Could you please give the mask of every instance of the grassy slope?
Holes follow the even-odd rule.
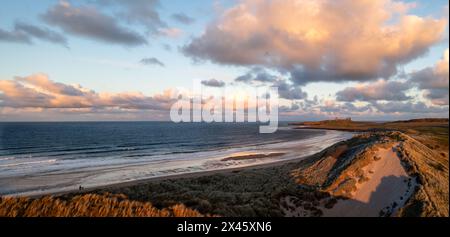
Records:
[[[399,151],[403,160],[409,165],[408,170],[408,174],[418,177],[420,185],[419,189],[407,204],[399,215],[406,216],[449,216],[449,171],[448,154],[437,148],[434,149],[425,145],[421,142],[405,134],[401,134],[399,138],[405,141],[401,143]]]
[[[393,138],[397,141],[401,141],[399,151],[400,155],[407,165],[409,174],[419,178],[420,186],[413,196],[399,214],[401,216],[449,216],[449,162],[448,119],[420,119],[416,120],[382,123],[360,122],[338,121],[329,121],[310,124],[311,123],[299,124],[312,128],[317,128],[360,131],[398,131]]]
[[[203,216],[197,211],[187,208],[183,205],[177,204],[165,209],[157,209],[147,202],[130,201],[125,195],[118,195],[104,194],[100,195],[92,194],[86,194],[84,195],[79,195],[69,198],[57,198],[48,196],[37,199],[21,198],[0,198],[0,216],[5,217],[199,217]]]

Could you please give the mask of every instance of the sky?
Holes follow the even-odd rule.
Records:
[[[88,121],[169,120],[169,108],[174,102],[174,93],[189,93],[195,81],[201,81],[203,86],[218,90],[225,88],[240,89],[261,86],[278,86],[280,98],[280,120],[314,120],[339,117],[350,117],[360,120],[390,120],[429,117],[448,117],[449,109],[449,57],[448,0],[420,1],[374,0],[370,1],[296,0],[198,0],[194,1],[174,0],[81,0],[77,1],[59,0],[2,1],[0,13],[0,121]]]

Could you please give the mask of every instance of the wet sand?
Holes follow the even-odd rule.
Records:
[[[221,159],[221,161],[239,160],[258,159],[271,158],[281,156],[287,154],[285,153],[278,153],[274,152],[276,153],[269,153],[251,154],[238,154],[228,157]]]
[[[219,174],[224,175],[232,175],[241,171],[246,170],[257,170],[275,167],[279,167],[286,164],[292,163],[296,163],[300,161],[304,160],[316,155],[316,154],[313,155],[296,159],[282,160],[273,162],[250,166],[245,167],[231,168],[219,170],[203,171],[188,173],[179,174],[175,174],[167,176],[155,177],[144,179],[130,181],[113,184],[103,185],[90,188],[84,188],[81,190],[72,190],[56,192],[42,193],[31,195],[27,195],[28,197],[33,198],[37,198],[42,197],[48,195],[58,196],[67,194],[88,193],[99,190],[112,188],[117,189],[136,186],[146,184],[150,182],[156,182],[166,180],[188,179]]]

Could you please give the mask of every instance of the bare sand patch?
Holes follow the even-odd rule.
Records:
[[[286,153],[275,152],[269,153],[247,153],[243,152],[245,153],[232,154],[234,155],[221,159],[221,161],[239,160],[256,159],[260,159],[277,157],[286,154]]]
[[[365,216],[369,217],[374,216],[383,216],[390,215],[396,212],[399,208],[403,206],[413,192],[416,184],[414,179],[408,175],[400,160],[396,151],[397,143],[391,147],[385,148],[380,148],[375,152],[373,161],[362,169],[366,178],[365,182],[356,183],[356,189],[352,194],[350,199],[344,200],[340,200],[330,209],[323,209],[323,216]]]

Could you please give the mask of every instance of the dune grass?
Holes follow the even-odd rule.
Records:
[[[101,195],[95,194],[84,194],[75,196],[70,198],[54,197],[48,196],[36,199],[7,197],[0,198],[0,216],[3,217],[201,217],[203,215],[196,211],[185,207],[183,204],[176,204],[168,208],[162,209],[155,208],[149,203],[129,200],[125,195],[119,195],[105,194]]]

